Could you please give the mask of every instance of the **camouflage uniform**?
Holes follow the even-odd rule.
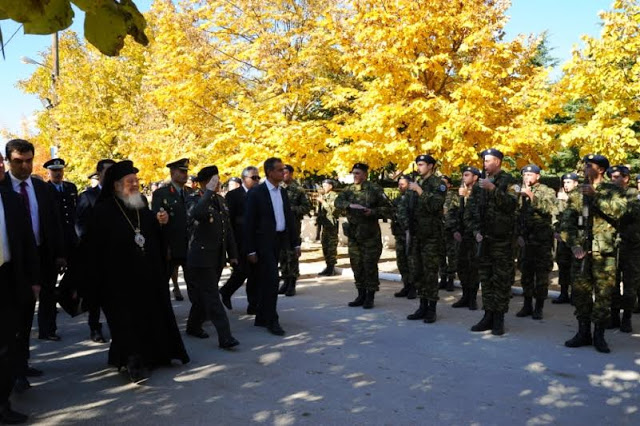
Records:
[[[374,291],[379,290],[378,262],[382,252],[382,244],[380,227],[378,219],[391,218],[393,206],[379,185],[365,180],[361,185],[353,184],[344,189],[335,200],[334,205],[341,213],[346,215],[347,221],[344,225],[344,233],[348,238],[348,247],[350,262],[354,274],[356,289]],[[359,204],[370,209],[371,213],[368,217],[360,210],[348,208],[350,204]]]
[[[533,201],[523,194],[520,200],[520,220],[518,226],[519,235],[525,240],[521,272],[521,281],[524,297],[530,299],[534,297],[538,300],[545,300],[548,293],[549,275],[553,268],[553,233],[552,220],[557,213],[556,196],[555,191],[544,184],[537,183],[530,188],[534,196]]]
[[[472,228],[474,236],[478,233],[482,234],[483,238],[478,259],[478,267],[482,291],[483,307],[485,311],[504,314],[508,311],[511,292],[511,282],[514,274],[513,239],[517,201],[516,186],[512,177],[502,170],[493,177],[493,182],[496,187],[493,191],[481,189],[479,185],[474,187],[468,205],[471,214]]]
[[[395,240],[395,250],[398,269],[405,287],[406,287],[413,282],[411,278],[407,243],[406,238],[406,228],[404,228],[398,219],[397,213],[400,202],[407,197],[407,193],[400,195],[392,201],[395,211],[394,217],[391,223],[391,230]]]
[[[337,262],[338,230],[338,215],[334,204],[337,197],[337,193],[332,191],[323,195],[320,202],[322,207],[318,217],[318,222],[322,229],[321,239],[323,254],[327,266],[335,266]]]
[[[282,184],[282,188],[286,190],[295,219],[295,235],[300,236],[301,230],[301,222],[304,216],[310,213],[312,206],[303,188],[294,181],[289,184]],[[299,276],[299,261],[294,248],[287,250],[281,250],[280,255],[280,263],[281,275],[283,279],[297,279]]]
[[[572,286],[572,265],[575,258],[570,247],[565,240],[557,241],[556,254],[556,263],[558,264],[559,278],[559,284],[561,288],[561,297],[569,297],[568,289]],[[557,219],[555,226],[556,232],[560,233],[567,225],[562,222],[570,219],[563,214],[571,204],[581,203],[582,196],[578,190],[575,189],[567,194],[569,200],[558,200],[557,203],[558,210]],[[575,217],[573,220],[578,220]]]
[[[444,232],[445,254],[442,259],[440,270],[440,275],[447,278],[447,285],[449,289],[452,289],[457,270],[459,244],[453,237],[453,231],[446,226],[446,217],[454,205],[459,205],[458,195],[457,191],[454,189],[447,192],[444,204],[444,211],[445,223]]]
[[[426,178],[419,177],[415,182],[422,187],[423,193],[418,196],[416,192],[408,190],[407,195],[399,205],[397,216],[404,228],[410,230],[411,239],[409,243],[410,249],[410,257],[411,275],[414,279],[419,298],[431,301],[438,301],[438,272],[441,260],[444,255],[444,238],[443,209],[446,193],[446,186],[440,177],[433,175]]]

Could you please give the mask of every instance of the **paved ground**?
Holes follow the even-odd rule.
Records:
[[[33,364],[47,372],[27,393],[14,398],[14,407],[30,413],[35,424],[233,424],[296,425],[311,424],[380,425],[419,424],[435,425],[640,424],[640,334],[606,333],[613,351],[610,355],[599,354],[592,348],[566,349],[562,343],[576,331],[570,307],[549,305],[541,322],[513,317],[523,298],[514,296],[506,323],[507,333],[501,337],[467,331],[482,313],[450,308],[458,293],[441,292],[437,323],[429,325],[404,319],[416,307],[416,302],[392,298],[400,284],[385,280],[372,311],[345,306],[355,293],[349,277],[314,278],[323,265],[316,252],[307,250],[297,297],[279,299],[280,322],[288,334],[283,338],[270,335],[263,329],[252,326],[252,318],[243,314],[246,304],[244,293],[236,295],[230,317],[233,333],[242,343],[235,351],[219,350],[216,337],[205,340],[183,337],[193,362],[187,365],[158,369],[144,386],[129,385],[125,375],[105,366],[108,346],[87,342],[86,317],[71,319],[61,314],[59,325],[62,342],[42,342],[34,339]],[[185,321],[189,302],[173,302],[181,328]],[[634,327],[640,332],[640,317],[634,317]],[[206,327],[215,336],[213,326]]]

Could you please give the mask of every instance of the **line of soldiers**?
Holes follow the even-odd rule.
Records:
[[[347,215],[343,230],[348,239],[349,256],[358,295],[348,306],[370,309],[374,306],[375,292],[379,289],[378,264],[382,249],[379,219],[392,219],[391,229],[396,239],[396,257],[404,287],[394,296],[420,299],[418,307],[407,319],[435,323],[439,289],[438,274],[445,264],[444,287],[457,271],[462,287],[462,297],[451,306],[477,310],[477,292],[482,284],[483,318],[470,329],[476,332],[491,330],[494,335],[504,335],[504,317],[507,312],[518,265],[525,303],[515,316],[542,320],[553,264],[554,238],[557,245],[555,258],[559,266],[560,295],[553,303],[574,303],[579,332],[565,343],[568,347],[592,345],[600,352],[610,352],[604,337],[604,329],[620,328],[622,332],[631,332],[631,317],[640,289],[640,195],[640,174],[637,179],[638,188],[629,187],[630,170],[622,165],[611,167],[603,155],[589,155],[583,158],[585,182],[580,186],[576,172],[562,176],[563,189],[557,197],[554,190],[540,182],[541,167],[530,164],[521,169],[522,183],[518,182],[502,169],[503,153],[493,148],[481,152],[483,171],[471,166],[463,168],[462,182],[457,194],[449,189],[450,181],[436,174],[437,160],[428,154],[416,157],[417,179],[403,174],[398,181],[400,196],[391,202],[379,186],[367,180],[368,165],[357,162],[351,170],[355,182],[334,198],[335,214]]]

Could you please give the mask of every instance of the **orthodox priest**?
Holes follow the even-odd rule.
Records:
[[[107,170],[103,187],[92,217],[87,235],[88,249],[93,255],[90,271],[95,286],[91,292],[103,308],[112,336],[108,362],[119,369],[125,367],[134,383],[138,383],[148,378],[150,369],[169,364],[175,359],[187,363],[189,359],[179,333],[166,284],[164,247],[162,239],[161,226],[168,222],[168,213],[160,212],[156,215],[148,209],[146,201],[139,191],[138,170],[130,160],[116,163]]]

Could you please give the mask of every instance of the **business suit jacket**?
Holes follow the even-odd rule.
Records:
[[[228,192],[225,197],[225,201],[229,211],[229,215],[231,224],[236,242],[240,251],[242,251],[242,246],[244,243],[243,229],[244,225],[244,215],[246,208],[247,192],[242,186],[240,187]]]
[[[80,194],[77,201],[75,226],[78,237],[82,238],[86,233],[91,214],[99,196],[101,191],[101,187],[98,186],[90,188]]]
[[[169,214],[169,222],[163,226],[163,230],[169,249],[169,254],[172,259],[185,259],[187,255],[188,240],[187,229],[186,200],[193,190],[186,186],[183,189],[184,196],[182,198],[172,183],[164,187],[158,189],[152,193],[152,209],[154,213],[158,213],[161,207]]]

